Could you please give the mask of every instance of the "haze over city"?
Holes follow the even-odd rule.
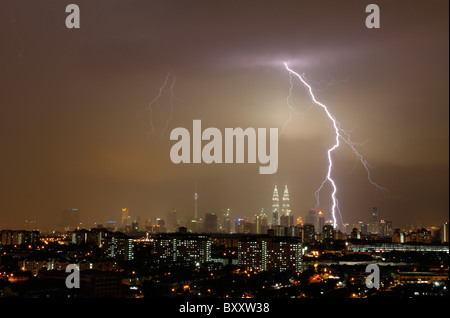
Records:
[[[192,131],[192,120],[201,119],[203,127],[282,128],[291,115],[286,100],[289,93],[290,77],[283,64],[287,62],[314,86],[317,99],[326,104],[345,129],[351,132],[352,140],[364,144],[359,149],[370,164],[373,179],[388,191],[381,191],[368,182],[366,172],[345,143],[333,155],[333,176],[338,185],[338,197],[344,223],[369,222],[373,205],[378,205],[381,219],[391,220],[396,228],[419,221],[423,226],[440,225],[449,218],[449,190],[448,1],[377,1],[382,11],[382,28],[373,31],[364,27],[366,1],[247,1],[243,2],[167,1],[76,1],[81,9],[81,29],[69,30],[64,27],[66,1],[3,1],[0,5],[1,64],[0,137],[2,175],[0,179],[0,229],[22,229],[26,220],[38,219],[42,230],[54,228],[60,222],[62,209],[79,208],[82,220],[91,222],[120,221],[122,208],[128,208],[133,218],[165,217],[175,207],[182,218],[194,215],[194,192],[198,193],[198,216],[213,212],[220,216],[229,208],[233,217],[254,216],[263,208],[269,213],[274,186],[288,185],[292,215],[304,217],[316,204],[315,193],[326,175],[328,149],[333,142],[333,129],[322,110],[314,107],[306,88],[296,83],[292,100],[295,111],[279,141],[278,172],[272,175],[260,175],[255,164],[173,164],[168,155],[174,142],[169,139],[171,129],[182,126]],[[168,74],[173,96],[166,89],[149,116],[148,107],[159,92]],[[321,193],[320,210],[330,213],[330,188],[327,184]]]

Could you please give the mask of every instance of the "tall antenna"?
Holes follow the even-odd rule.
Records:
[[[198,201],[197,186],[197,181],[195,184],[194,202],[195,203],[194,210],[194,219],[197,220],[198,218],[198,206],[197,199]]]

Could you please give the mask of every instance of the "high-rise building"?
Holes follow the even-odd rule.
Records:
[[[370,226],[367,224],[361,221],[358,222],[353,224],[352,223],[351,229],[353,229],[355,228],[363,234],[365,235],[372,231],[372,227],[371,223]],[[370,232],[369,230],[370,228]]]
[[[309,224],[315,226],[316,226],[316,211],[312,209],[307,212],[307,213],[304,220],[304,224]]]
[[[379,207],[380,206],[376,205],[372,207],[371,212],[371,232],[374,234],[378,234],[380,233],[379,228]]]
[[[282,239],[280,238],[273,238],[268,241],[267,248],[267,270],[276,269],[282,271],[289,270],[295,272],[302,272],[302,247],[300,242],[296,240],[287,238]]]
[[[184,264],[188,263],[199,264],[211,261],[211,238],[205,237],[204,235],[192,234],[188,234],[179,232],[179,233],[162,234],[154,238],[154,252],[157,256],[160,262],[163,263],[179,262]]]
[[[253,238],[247,238],[239,240],[238,245],[238,261],[241,267],[246,270],[259,271],[263,271],[277,269],[282,271],[289,270],[296,272],[300,272],[302,269],[301,243],[297,240],[291,238],[277,237],[255,237]]]
[[[137,219],[135,220],[133,220],[132,223],[131,228],[131,232],[134,232],[135,233],[139,231],[139,220]]]
[[[205,213],[204,231],[207,233],[217,233],[217,215],[213,213],[207,213],[206,215]]]
[[[352,226],[352,229],[356,228],[358,231],[362,232],[362,228],[363,222],[359,221],[358,223],[354,223]]]
[[[256,234],[265,234],[267,231],[269,227],[268,228],[267,216],[264,211],[262,208],[261,213],[255,216],[256,230]]]
[[[273,195],[272,198],[272,226],[280,225],[279,224],[279,219],[280,205],[278,192],[277,187],[275,184]]]
[[[335,235],[335,231],[333,226],[331,225],[324,225],[322,231],[322,237],[324,242],[328,242],[333,240]]]
[[[294,219],[293,215],[281,215],[280,218],[280,225],[284,227],[290,227],[294,226]]]
[[[226,234],[230,234],[231,232],[231,220],[230,209],[227,209],[227,211],[225,215],[224,214],[225,231]]]
[[[253,239],[241,239],[238,243],[238,261],[240,266],[247,270],[259,271],[263,271],[267,270],[267,240],[255,238]]]
[[[432,238],[431,231],[428,230],[424,228],[420,229],[417,230],[417,231],[409,233],[406,238],[406,242],[425,243],[429,244],[430,243],[432,242]]]
[[[436,243],[437,244],[441,242],[441,228],[436,226],[432,226],[428,228],[431,232],[432,238],[432,243]]]
[[[405,233],[398,228],[396,228],[392,236],[392,242],[395,243],[405,243],[405,237],[406,237]]]
[[[280,216],[280,226],[284,227],[288,227],[289,225],[289,218],[288,216],[283,214],[283,215]]]
[[[352,232],[351,232],[350,236],[352,240],[358,240],[362,238],[361,233],[361,231],[356,228],[353,228]]]
[[[287,227],[281,225],[277,225],[271,228],[274,230],[274,236],[278,237],[282,237],[286,236],[287,233],[286,232]]]
[[[161,218],[156,218],[156,224],[154,226],[154,233],[165,233],[167,232],[165,220]]]
[[[286,184],[285,186],[283,196],[283,198],[282,211],[284,215],[290,216],[291,212],[290,205],[290,199],[288,189]]]
[[[194,220],[197,220],[198,218],[198,195],[196,191],[194,194]]]
[[[71,208],[73,209],[64,209],[62,212],[62,226],[64,231],[71,231],[76,229],[81,226],[80,225],[80,213],[79,209],[75,208]]]
[[[348,234],[352,231],[351,230],[350,224],[346,223],[344,224],[343,225],[343,232],[344,234]]]
[[[33,244],[38,244],[40,235],[38,231],[33,231],[11,230],[3,230],[1,231],[0,232],[0,245],[10,245]]]
[[[318,231],[319,234],[322,234],[323,228],[325,224],[325,217],[323,212],[321,211],[319,211],[317,217],[317,223],[316,227]]]
[[[286,232],[286,236],[291,237],[299,237],[299,228],[296,226],[290,226],[286,228],[285,227]]]
[[[392,221],[389,221],[381,220],[379,224],[379,234],[383,237],[391,237],[393,233],[392,232]]]
[[[180,226],[179,222],[178,221],[178,217],[176,209],[172,209],[172,210],[168,212],[167,222],[168,222],[167,228],[169,232],[176,232]]]
[[[234,232],[237,233],[244,233],[244,224],[245,220],[242,218],[237,218],[239,219],[235,219],[235,228]]]
[[[251,220],[246,219],[243,225],[243,233],[248,234],[256,234],[256,223],[254,222],[249,221]]]
[[[362,222],[358,222],[360,223],[361,233],[365,235],[368,234],[368,224]]]
[[[444,222],[441,231],[441,242],[444,243],[449,243],[449,221],[445,221],[447,222]]]
[[[108,236],[107,238],[104,238],[101,249],[102,253],[105,257],[110,258],[118,259],[126,261],[133,260],[134,258],[134,240],[122,233],[117,232]]]
[[[127,208],[122,208],[121,213],[121,223],[123,227],[125,227],[129,225],[130,221],[129,209]]]
[[[304,224],[302,234],[303,235],[302,240],[305,243],[309,243],[315,240],[315,228],[313,224],[306,223],[308,224]]]
[[[97,228],[105,228],[107,230],[114,232],[118,231],[119,227],[116,221],[112,220],[108,220],[103,224],[97,224]]]
[[[106,229],[102,228],[94,228],[89,230],[85,229],[77,229],[72,232],[71,243],[79,245],[82,244],[94,244],[100,248],[103,244],[105,240],[106,240],[114,234],[110,231]]]
[[[152,229],[152,219],[149,218],[145,220],[145,230],[147,231],[151,231]]]

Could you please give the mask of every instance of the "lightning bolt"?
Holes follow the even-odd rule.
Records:
[[[279,132],[279,137],[284,134],[286,128],[288,124],[292,119],[292,115],[293,115],[295,109],[294,108],[291,101],[292,97],[292,93],[294,85],[293,80],[293,76],[290,72],[289,74],[290,86],[289,90],[289,94],[286,99],[289,110],[289,118],[285,122],[280,133]]]
[[[317,86],[324,86],[321,88],[315,88],[314,91],[318,92],[326,90],[328,87],[335,86],[343,82],[347,82],[348,80],[349,79],[339,80],[332,79],[331,81],[319,80],[321,81],[316,81],[309,79],[306,78],[305,74],[302,75],[302,76],[307,82],[312,83]]]
[[[165,122],[165,123],[161,132],[161,136],[163,135],[169,124],[173,116],[174,108],[174,101],[175,97],[174,92],[174,88],[176,80],[175,76],[173,76],[172,83],[168,89],[165,89],[168,85],[171,74],[171,72],[168,72],[162,85],[159,89],[157,94],[150,102],[147,107],[141,110],[147,114],[150,127],[150,134],[153,134],[155,129],[153,121],[153,111],[156,104],[161,112],[161,108],[159,102],[160,98],[166,93],[170,94],[170,103],[169,115]]]
[[[302,76],[290,68],[285,61],[284,65],[290,76],[290,86],[288,99],[288,106],[290,110],[290,117],[283,127],[283,132],[287,123],[292,117],[293,108],[290,100],[292,95],[293,81],[293,77],[297,77],[307,89],[314,104],[322,108],[332,123],[335,135],[335,143],[327,150],[328,162],[328,167],[326,176],[319,187],[315,192],[316,202],[316,208],[320,205],[319,196],[323,187],[326,183],[330,183],[333,189],[331,194],[332,204],[331,213],[333,220],[334,229],[338,227],[338,217],[339,217],[342,225],[342,215],[339,206],[339,202],[337,198],[337,187],[336,183],[332,177],[333,162],[332,159],[332,153],[341,145],[340,140],[347,144],[353,152],[366,171],[369,182],[379,190],[386,190],[385,188],[380,186],[372,180],[368,162],[364,158],[358,151],[356,147],[360,145],[351,140],[350,132],[342,129],[340,124],[330,112],[327,106],[317,100],[313,92],[312,88]]]
[[[168,127],[169,123],[172,119],[174,110],[174,105],[173,103],[175,95],[174,94],[174,88],[176,80],[175,75],[173,78],[172,84],[170,87],[170,109],[169,116],[165,123],[165,125],[161,132],[161,138]]]
[[[293,79],[293,74],[289,72],[290,86],[289,90],[289,94],[286,99],[286,100],[289,110],[289,117],[285,122],[279,134],[279,137],[283,135],[287,126],[292,119],[294,114],[299,115],[300,115],[301,119],[303,119],[306,113],[312,108],[313,104],[311,104],[311,106],[307,108],[305,112],[299,112],[295,111],[295,109],[292,103],[293,93],[294,84]]]

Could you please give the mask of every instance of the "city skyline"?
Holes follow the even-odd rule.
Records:
[[[313,0],[187,0],[4,0],[0,2],[0,150],[0,298],[5,308],[17,308],[22,316],[60,307],[92,314],[95,306],[101,315],[117,316],[119,308],[163,316],[191,313],[213,317],[237,313],[257,313],[281,316],[312,309],[324,316],[348,309],[353,313],[365,312],[369,301],[389,313],[396,307],[401,317],[416,312],[415,306],[437,311],[449,298],[449,208],[450,101],[449,96],[449,0]],[[14,307],[31,300],[30,306]]]
[[[448,1],[437,1],[430,6],[422,1],[379,2],[382,16],[381,29],[371,31],[364,26],[366,2],[354,0],[343,3],[330,1],[294,2],[247,1],[243,3],[207,3],[195,0],[188,4],[165,1],[105,2],[78,1],[83,21],[79,30],[69,30],[64,27],[66,1],[48,1],[40,2],[3,2],[0,6],[1,35],[4,39],[0,56],[2,89],[0,139],[2,174],[0,185],[0,229],[21,229],[28,221],[31,227],[39,220],[39,228],[48,229],[60,220],[63,209],[79,209],[83,220],[93,223],[111,220],[123,223],[121,210],[142,221],[152,216],[162,218],[175,208],[179,218],[190,218],[197,209],[199,218],[212,211],[221,217],[229,209],[232,217],[254,216],[263,208],[270,219],[274,184],[278,184],[281,203],[285,184],[289,186],[289,207],[294,217],[304,217],[310,209],[330,213],[330,188],[326,186],[320,196],[320,206],[316,207],[315,193],[326,174],[326,152],[334,140],[330,124],[312,104],[304,87],[294,86],[292,104],[296,111],[291,114],[286,99],[290,92],[290,76],[282,65],[287,61],[313,85],[317,98],[326,103],[355,141],[364,144],[360,149],[371,166],[372,177],[388,191],[377,190],[368,181],[363,168],[356,164],[353,153],[344,147],[334,154],[333,178],[339,183],[338,197],[344,223],[371,222],[372,206],[379,205],[379,219],[388,220],[397,228],[421,220],[423,226],[438,226],[448,220],[449,207],[448,114]],[[251,164],[229,165],[175,165],[170,160],[170,131],[177,127],[190,127],[197,118],[206,127],[277,127],[284,132],[279,138],[278,172],[273,175],[259,175],[257,167]],[[149,118],[148,109],[166,81],[166,85]],[[193,199],[195,192],[198,196],[198,207]]]
[[[276,226],[302,226],[307,223],[315,226],[316,233],[321,233],[323,225],[333,225],[331,213],[313,209],[298,213],[293,213],[290,209],[290,200],[286,184],[281,202],[278,198],[277,185],[274,185],[271,208],[262,207],[259,211],[252,211],[245,213],[237,213],[228,208],[224,208],[219,211],[205,211],[198,214],[198,192],[194,193],[194,207],[191,215],[179,216],[176,208],[157,214],[142,214],[130,213],[130,208],[121,208],[121,213],[112,213],[109,218],[101,219],[93,219],[76,208],[63,209],[55,218],[53,226],[46,228],[39,227],[39,218],[25,220],[24,226],[15,228],[25,230],[39,230],[45,233],[55,231],[59,232],[70,231],[77,229],[89,229],[99,227],[105,227],[121,231],[125,231],[127,227],[142,231],[147,231],[149,225],[156,225],[162,222],[166,225],[160,233],[170,233],[177,232],[180,227],[188,227],[189,231],[196,233],[210,232],[204,230],[204,223],[208,215],[216,215],[216,230],[210,233],[240,233],[233,226],[227,231],[227,219],[233,223],[243,220],[257,224],[259,217],[265,216],[267,229],[272,229]],[[371,205],[362,218],[353,220],[345,220],[341,226],[334,228],[335,231],[340,231],[345,234],[349,234],[353,228],[357,228],[364,233],[380,234],[380,226],[388,221],[391,233],[397,228],[404,231],[419,230],[423,228],[440,228],[448,219],[432,224],[425,224],[422,219],[408,220],[393,225],[387,215],[380,214],[380,205]],[[285,225],[281,219],[286,216],[292,219]],[[192,229],[188,226],[195,221],[198,225]],[[264,234],[259,232],[254,234]]]
[[[167,225],[161,233],[170,233],[177,232],[180,227],[189,226],[192,221],[199,222],[196,227],[188,230],[197,233],[205,232],[203,226],[208,215],[212,214],[217,216],[216,222],[221,225],[213,233],[239,233],[232,225],[232,230],[225,231],[227,218],[234,222],[245,220],[252,222],[256,225],[259,217],[263,215],[267,218],[266,225],[271,229],[278,225],[289,226],[280,221],[282,216],[291,216],[290,226],[298,226],[301,219],[300,227],[304,224],[311,224],[315,226],[317,233],[321,233],[323,226],[329,224],[333,226],[331,212],[313,209],[305,211],[292,213],[290,206],[290,199],[288,186],[284,184],[283,193],[280,200],[277,184],[274,184],[271,207],[261,207],[259,211],[236,212],[228,208],[223,208],[218,211],[210,210],[198,212],[199,195],[197,191],[198,184],[195,182],[195,191],[193,197],[193,212],[187,215],[179,216],[176,207],[168,211],[153,214],[131,213],[129,208],[120,208],[120,214],[115,211],[108,218],[100,219],[95,219],[76,208],[66,208],[62,210],[62,214],[56,216],[52,225],[47,228],[39,228],[39,218],[24,220],[24,226],[15,229],[36,230],[47,232],[55,231],[62,232],[77,229],[88,229],[98,227],[108,227],[123,231],[128,227],[136,226],[141,231],[146,231],[149,224],[156,225],[162,221]],[[345,220],[340,226],[333,229],[349,235],[353,228],[357,228],[364,233],[380,234],[379,227],[381,223],[389,222],[391,231],[398,229],[405,231],[410,231],[425,228],[441,227],[449,219],[443,219],[442,221],[428,224],[421,218],[405,220],[401,223],[393,224],[388,215],[380,214],[380,205],[373,204],[367,208],[366,213],[362,213],[361,218],[352,220]],[[68,216],[73,210],[77,212],[76,221],[73,221],[74,216]],[[314,213],[312,221],[310,214]],[[365,230],[360,227],[366,226]],[[1,230],[13,228],[0,229]]]

